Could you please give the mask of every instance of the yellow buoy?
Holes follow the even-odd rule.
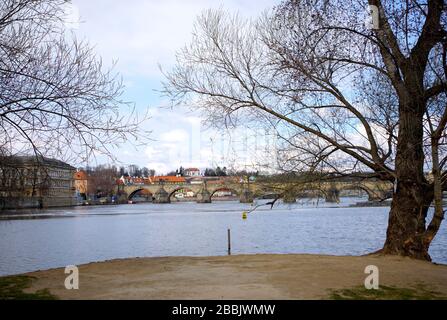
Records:
[[[247,219],[247,213],[245,212],[242,213],[242,218],[243,220]]]

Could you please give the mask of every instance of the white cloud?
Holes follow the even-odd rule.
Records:
[[[151,1],[143,0],[121,1],[99,0],[74,0],[75,15],[79,14],[82,22],[79,27],[78,34],[87,38],[97,49],[106,61],[118,60],[118,67],[122,73],[133,75],[160,76],[158,65],[169,66],[174,62],[175,52],[190,40],[193,24],[197,16],[205,9],[222,7],[231,11],[239,11],[242,15],[251,16],[259,13],[266,8],[271,7],[276,1],[239,1],[177,0]]]
[[[182,129],[175,129],[161,134],[160,137],[160,141],[165,142],[184,142],[188,141],[189,137],[189,133]]]

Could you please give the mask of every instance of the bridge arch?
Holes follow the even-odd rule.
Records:
[[[212,198],[218,192],[223,191],[227,191],[231,192],[232,196],[234,193],[236,196],[240,196],[240,191],[239,193],[236,189],[229,187],[224,186],[215,189],[210,192],[210,197]]]
[[[355,191],[353,190],[361,191],[365,192],[370,198],[373,193],[370,189],[365,186],[364,186],[357,184],[350,184],[348,185],[344,185],[338,188],[340,192],[345,191],[350,191],[348,190]]]
[[[139,193],[142,192],[147,196],[147,198],[153,199],[153,193],[149,190],[145,188],[138,188],[130,193],[127,197],[128,200],[132,200],[133,197]]]
[[[174,188],[169,194],[169,199],[171,200],[174,195],[180,191],[192,192],[190,193],[194,194],[190,197],[195,199],[197,197],[197,193],[192,190],[191,188],[183,186],[181,186]],[[192,198],[191,200],[193,200]]]
[[[383,200],[387,199],[388,197],[388,192],[386,192],[382,190],[373,190],[361,184],[349,184],[341,186],[337,189],[341,192],[341,191],[352,190],[360,190],[365,192],[368,196],[368,201]]]
[[[304,198],[325,198],[327,197],[329,193],[329,189],[325,188],[322,186],[311,186],[311,187],[304,189],[296,191],[295,194],[297,199]]]
[[[257,199],[275,199],[280,197],[281,195],[281,193],[277,192],[256,192],[254,196]]]

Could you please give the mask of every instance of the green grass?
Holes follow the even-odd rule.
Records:
[[[30,287],[35,278],[28,276],[10,276],[6,277],[0,277],[0,300],[55,300],[57,297],[51,294],[48,289],[39,290],[33,293],[24,292],[24,290]]]
[[[437,299],[446,300],[447,297],[443,296],[438,292],[426,288],[426,286],[422,284],[418,284],[412,288],[400,288],[388,286],[380,286],[378,290],[373,289],[369,290],[362,286],[349,289],[331,290],[329,299],[340,300],[439,300]]]

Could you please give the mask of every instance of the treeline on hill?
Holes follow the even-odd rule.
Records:
[[[108,172],[116,177],[122,177],[122,176],[126,177],[130,176],[135,177],[144,177],[153,176],[157,173],[154,169],[150,169],[146,167],[140,167],[136,165],[131,165],[127,167],[121,166],[119,168],[113,165],[111,166],[103,165],[99,165],[95,167],[88,166],[84,168],[78,168],[84,171],[89,175],[97,173],[104,173]]]
[[[202,176],[209,177],[235,176],[259,176],[259,172],[257,171],[238,170],[234,169],[228,169],[228,168],[224,166],[224,167],[217,166],[216,168],[206,168],[206,169],[202,171]],[[186,169],[181,166],[177,169],[168,173],[167,176],[186,176]]]

